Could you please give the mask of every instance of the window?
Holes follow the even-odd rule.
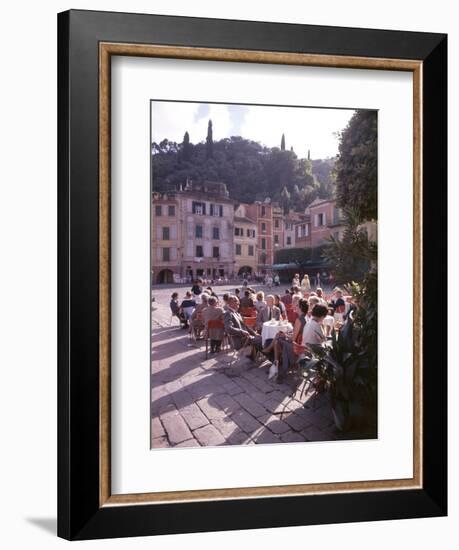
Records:
[[[266,224],[263,222],[261,225],[261,227],[262,233],[266,233]]]
[[[162,230],[162,239],[165,240],[169,240],[170,238],[170,234],[169,227],[163,227]]]
[[[304,224],[300,226],[298,226],[298,236],[299,238],[304,237],[308,237],[309,233],[309,228],[308,224]]]
[[[162,206],[160,205],[156,205],[155,208],[155,216],[160,216],[158,217],[162,216]]]
[[[316,214],[316,226],[324,226],[325,224],[325,214],[323,213],[319,213],[321,214]]]
[[[249,245],[248,248],[248,255],[250,256],[254,256],[254,247],[253,245]]]
[[[275,222],[275,228],[278,229],[279,227],[279,219],[276,219]]]
[[[247,229],[247,237],[255,238],[255,230],[251,229]]]
[[[235,227],[235,236],[241,236],[242,238],[243,234],[243,228],[241,228]]]
[[[266,239],[264,238],[262,238],[261,243],[261,248],[264,250],[266,250]]]
[[[220,227],[213,227],[212,231],[213,237],[212,237],[213,239],[218,240],[220,239],[219,228]]]
[[[291,236],[287,236],[287,237],[286,241],[287,245],[291,245],[292,244],[291,241]]]
[[[236,249],[235,254],[239,256],[242,255],[242,248],[241,244],[236,244],[235,251]]]
[[[200,240],[203,236],[203,229],[202,225],[196,225],[195,228],[195,238],[200,238]]]
[[[168,248],[163,248],[162,251],[162,257],[163,261],[169,261],[170,259],[170,249]]]
[[[210,204],[210,214],[211,216],[222,217],[223,215],[223,206],[221,205]]]
[[[276,235],[274,235],[274,242],[277,246],[279,243],[279,237],[276,233]]]
[[[261,207],[261,217],[265,217],[266,215],[266,209],[263,205],[263,207]]]
[[[203,257],[203,247],[201,245],[197,245],[196,248],[196,257]]]
[[[172,216],[171,217],[175,216],[175,206],[173,205],[168,205],[168,216]]]
[[[193,214],[200,215],[205,215],[206,213],[206,205],[205,203],[193,201],[192,204],[192,210]]]
[[[213,249],[213,258],[217,258],[218,259],[220,257],[219,248],[218,246],[214,246]]]

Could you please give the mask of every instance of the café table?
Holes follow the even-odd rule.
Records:
[[[267,321],[263,324],[261,333],[262,339],[262,345],[265,345],[266,340],[270,339],[274,339],[278,332],[282,331],[286,333],[291,332],[293,328],[292,324],[287,321]]]

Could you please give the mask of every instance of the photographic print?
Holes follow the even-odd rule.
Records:
[[[151,449],[264,444],[306,444],[310,442],[377,438],[377,110],[151,100]]]

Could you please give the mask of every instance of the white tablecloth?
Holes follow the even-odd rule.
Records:
[[[274,339],[274,338],[279,331],[287,332],[293,330],[292,324],[288,323],[284,323],[280,326],[277,321],[276,324],[271,324],[271,321],[268,321],[263,324],[261,333],[262,339],[262,345],[264,346],[266,340],[270,339]]]

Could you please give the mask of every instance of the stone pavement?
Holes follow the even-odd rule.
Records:
[[[194,342],[189,339],[187,331],[179,328],[176,320],[169,326],[170,315],[167,306],[156,303],[152,314],[153,336],[152,341],[151,448],[280,443],[284,442],[327,441],[343,438],[335,433],[331,412],[326,399],[316,399],[313,405],[309,404],[310,396],[292,395],[293,391],[288,383],[281,384],[268,380],[269,361],[258,365],[243,357],[236,363],[231,363],[231,352],[224,351],[205,360],[205,346],[203,341]]]

